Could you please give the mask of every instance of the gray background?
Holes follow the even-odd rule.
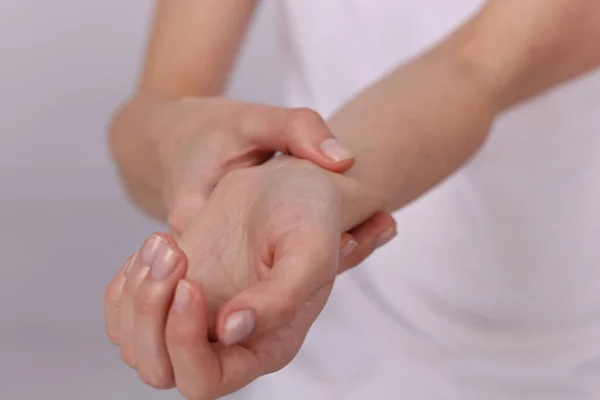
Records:
[[[105,286],[130,252],[140,245],[146,235],[160,227],[143,217],[128,204],[119,187],[106,148],[105,126],[113,110],[130,92],[138,71],[152,6],[152,0],[0,0],[0,257],[2,264],[0,284],[0,398],[4,400],[37,399],[179,399],[175,392],[165,393],[147,388],[137,380],[135,372],[121,365],[117,350],[108,343],[103,331],[101,300]],[[277,56],[277,19],[275,2],[268,1],[263,6],[243,52],[231,90],[237,98],[273,103],[280,103],[281,62]]]

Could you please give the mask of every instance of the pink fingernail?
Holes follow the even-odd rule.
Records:
[[[343,259],[350,255],[355,248],[356,248],[358,244],[355,240],[351,239],[350,239],[341,247],[339,256],[341,260],[342,259]]]
[[[180,280],[177,285],[172,307],[178,312],[182,312],[186,311],[186,310],[189,305],[191,299],[192,293],[191,288],[187,282],[183,280]]]
[[[176,263],[176,252],[165,243],[164,246],[160,247],[151,266],[150,274],[152,279],[161,280],[167,278],[173,271],[175,267]]]
[[[176,253],[162,237],[155,235],[149,239],[142,250],[142,261],[143,265],[150,267],[150,275],[152,279],[159,280],[164,279],[170,275],[176,264]]]
[[[342,146],[338,140],[334,138],[328,138],[323,141],[320,145],[321,149],[326,156],[335,162],[340,162],[354,157],[353,152],[346,148]]]
[[[150,266],[155,258],[156,254],[160,247],[164,243],[164,239],[157,235],[152,235],[144,244],[141,250],[141,261],[142,265],[146,266]]]
[[[392,240],[397,234],[397,232],[395,228],[390,227],[388,228],[382,232],[375,242],[375,247],[378,248],[386,244]]]
[[[255,319],[254,314],[250,311],[246,310],[236,312],[229,316],[225,323],[224,329],[223,342],[226,346],[238,343],[243,340],[251,334],[255,327]]]

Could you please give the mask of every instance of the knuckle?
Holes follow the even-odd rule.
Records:
[[[112,288],[112,284],[110,284],[105,290],[103,296],[103,301],[104,309],[106,313],[111,309],[111,304],[115,302],[115,297]]]
[[[357,253],[357,257],[358,261],[356,262],[361,262],[367,259],[375,250],[374,248],[366,248],[363,250],[359,250]]]
[[[278,346],[268,350],[265,354],[265,358],[270,361],[265,365],[263,370],[260,373],[261,375],[274,373],[279,371],[287,366],[294,358],[298,352],[300,348],[300,343],[294,343],[290,342],[287,346]]]
[[[233,130],[239,134],[242,134],[252,132],[252,127],[256,125],[256,121],[264,117],[264,110],[262,106],[251,104],[241,104],[231,108],[229,111],[229,117],[223,121],[223,127],[229,130]]]
[[[297,302],[294,296],[290,295],[282,296],[278,299],[277,319],[287,321],[292,319],[296,313],[297,309]]]
[[[118,330],[117,328],[107,324],[105,328],[106,334],[110,342],[114,345],[119,345],[119,337]]]
[[[160,368],[149,370],[138,368],[138,375],[143,382],[147,385],[155,389],[171,389],[174,385],[174,380],[170,369]]]
[[[352,257],[339,264],[341,266],[338,268],[337,275],[339,275],[357,266],[361,263],[362,263],[363,259],[359,258]]]
[[[138,291],[134,301],[134,305],[135,313],[142,316],[153,316],[160,312],[158,308],[158,300],[152,291],[148,290],[145,290],[143,283]]]
[[[316,125],[324,124],[324,121],[320,114],[314,110],[309,108],[297,108],[292,111],[289,116],[287,122],[288,128],[288,132],[293,135],[304,133]]]
[[[118,318],[120,311],[120,309],[118,301],[111,301],[108,299],[106,299],[104,305],[104,309],[105,331],[108,338],[113,344],[118,345],[119,343],[119,329]]]
[[[104,313],[107,318],[119,312],[120,304],[120,299],[119,292],[116,287],[116,283],[112,282],[104,291],[103,300],[103,305]]]
[[[320,123],[324,121],[320,114],[316,111],[310,108],[304,107],[300,107],[302,108],[297,108],[292,111],[289,118],[291,123],[303,124],[307,122],[316,122]]]
[[[267,373],[275,373],[281,370],[287,366],[288,365],[289,365],[293,358],[293,356],[288,356],[288,354],[283,352],[282,352],[276,362],[267,369]]]
[[[185,399],[190,400],[212,400],[216,397],[212,395],[208,387],[198,382],[185,382],[183,383],[178,383],[178,391]]]
[[[125,346],[121,346],[119,350],[120,356],[123,362],[128,366],[132,368],[135,368],[135,358],[132,352]]]

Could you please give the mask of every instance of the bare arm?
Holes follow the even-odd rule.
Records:
[[[211,96],[221,94],[231,71],[234,60],[246,31],[257,2],[252,0],[158,0],[153,28],[149,43],[145,65],[139,87],[140,91],[154,95],[178,97],[193,95]]]
[[[133,201],[148,214],[163,220],[167,218],[163,195],[165,171],[161,154],[163,136],[174,136],[172,124],[164,120],[164,129],[156,127],[162,122],[150,117],[165,114],[163,105],[166,99],[175,99],[190,96],[215,96],[222,92],[256,4],[255,0],[157,0],[155,17],[145,63],[137,92],[115,115],[110,128],[110,146],[124,185]],[[172,117],[179,120],[184,119],[177,116]]]
[[[417,59],[396,69],[345,105],[329,121],[333,132],[357,155],[356,165],[343,177],[336,177],[345,190],[345,228],[359,222],[380,206],[376,199],[381,198],[390,211],[402,207],[447,177],[468,160],[485,140],[495,117],[507,108],[591,70],[600,64],[600,2],[583,0],[492,0],[473,18],[442,43]],[[369,199],[359,193],[371,193]]]

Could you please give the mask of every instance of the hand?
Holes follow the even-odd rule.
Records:
[[[120,346],[124,361],[137,369],[142,380],[154,387],[167,388],[175,384],[187,399],[211,399],[235,391],[260,376],[283,367],[293,358],[327,299],[337,273],[356,264],[373,250],[377,238],[383,233],[390,240],[389,230],[396,229],[389,214],[380,214],[352,233],[362,243],[354,250],[354,257],[347,257],[338,269],[338,254],[340,247],[340,196],[330,174],[307,162],[281,157],[262,166],[232,172],[220,182],[203,208],[191,222],[179,241],[182,251],[166,236],[153,236],[113,280],[106,293],[105,306],[109,337]],[[217,344],[209,341],[212,319],[215,323]],[[171,308],[175,286],[178,292]],[[189,262],[186,275],[186,254]]]
[[[191,217],[197,213],[221,178],[232,170],[261,164],[273,156],[276,151],[293,154],[297,158],[307,159],[328,170],[342,173],[352,166],[354,159],[352,153],[340,145],[317,113],[307,109],[294,109],[244,103],[222,98],[208,98],[192,97],[181,99],[156,100],[138,95],[118,112],[111,126],[112,147],[132,197],[148,212],[157,217],[167,219],[173,232],[178,234],[184,230]],[[149,149],[145,152],[141,151],[140,146]]]

